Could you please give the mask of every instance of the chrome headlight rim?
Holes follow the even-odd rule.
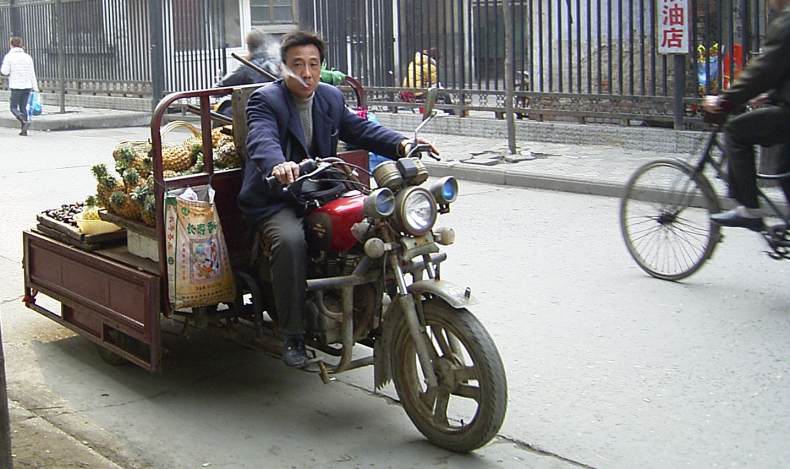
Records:
[[[364,202],[364,212],[367,217],[380,219],[389,217],[395,212],[395,195],[389,188],[383,187],[370,192]]]
[[[430,187],[430,191],[439,205],[449,205],[457,200],[459,189],[457,179],[451,176],[445,176],[434,182]]]
[[[414,236],[421,236],[431,231],[437,220],[437,212],[436,202],[432,194],[426,189],[421,187],[413,186],[401,191],[396,198],[396,207],[395,214],[398,221],[404,231]],[[423,198],[427,205],[430,211],[425,223],[421,226],[415,226],[410,220],[411,211],[409,207],[416,199]]]

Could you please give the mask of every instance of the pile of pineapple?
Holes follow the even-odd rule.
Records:
[[[91,170],[97,181],[97,204],[117,215],[131,221],[140,221],[149,226],[155,226],[155,203],[153,169],[150,143],[121,143],[114,151],[115,169],[120,177],[110,173],[105,164],[96,164]],[[185,140],[182,144],[163,147],[163,177],[168,178],[199,173],[203,171],[203,147],[201,138],[193,136]],[[213,161],[216,169],[229,169],[241,166],[241,162],[228,127],[212,129]]]

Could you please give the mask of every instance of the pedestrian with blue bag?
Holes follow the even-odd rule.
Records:
[[[26,136],[30,122],[28,114],[28,102],[31,92],[39,90],[32,58],[22,49],[22,38],[13,36],[10,40],[10,50],[5,56],[0,67],[0,74],[9,76],[8,84],[11,92],[10,103],[10,109],[15,118],[20,121],[21,127],[20,135]]]

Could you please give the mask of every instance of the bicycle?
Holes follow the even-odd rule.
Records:
[[[621,230],[627,249],[640,268],[650,275],[663,280],[677,281],[688,277],[697,271],[712,255],[718,243],[722,240],[721,227],[710,220],[710,215],[721,211],[720,199],[704,170],[712,168],[717,178],[727,182],[725,171],[727,158],[717,137],[723,128],[718,124],[707,140],[701,157],[693,165],[678,159],[659,159],[645,164],[637,169],[627,181],[620,205],[620,220]],[[774,202],[758,186],[758,196],[769,209],[768,217],[779,218],[781,222],[765,229],[761,233],[771,249],[769,256],[774,259],[790,259],[790,235],[787,229],[790,225],[790,220]],[[757,174],[758,179],[776,181],[790,177],[790,172],[778,174]]]

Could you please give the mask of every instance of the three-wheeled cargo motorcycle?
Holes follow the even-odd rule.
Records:
[[[506,376],[498,350],[483,326],[467,308],[473,304],[471,289],[458,287],[441,277],[441,264],[447,259],[439,246],[454,243],[453,229],[435,226],[438,215],[448,212],[458,194],[458,184],[452,177],[431,181],[421,157],[430,153],[425,145],[416,145],[416,133],[435,116],[428,101],[424,121],[415,132],[415,144],[407,157],[381,164],[370,174],[366,152],[357,149],[302,164],[301,177],[282,190],[305,210],[305,228],[309,246],[308,280],[307,285],[308,345],[311,357],[305,370],[315,372],[327,383],[335,374],[372,365],[377,390],[391,381],[410,420],[431,442],[450,451],[467,452],[487,444],[501,428],[507,406]],[[131,362],[150,371],[162,371],[162,316],[227,331],[245,330],[235,337],[250,337],[250,344],[276,357],[283,349],[277,336],[277,313],[271,295],[268,240],[254,238],[235,203],[241,186],[241,169],[219,170],[214,168],[211,141],[212,120],[225,118],[211,113],[211,100],[231,96],[233,111],[233,140],[244,162],[247,127],[244,110],[248,97],[258,86],[223,88],[169,94],[158,105],[151,120],[157,227],[150,234],[158,243],[158,261],[130,254],[124,245],[86,251],[33,229],[23,232],[25,306],[94,341],[104,359],[112,363]],[[170,302],[166,246],[165,195],[175,189],[211,184],[236,283],[236,300],[227,304],[175,309]],[[203,173],[179,177],[164,177],[160,128],[179,102],[199,115],[203,147]],[[333,196],[316,200],[314,188],[329,185]],[[40,294],[60,302],[59,311],[39,303]],[[359,105],[365,105],[361,87],[355,87]],[[370,350],[364,357],[351,351]]]

